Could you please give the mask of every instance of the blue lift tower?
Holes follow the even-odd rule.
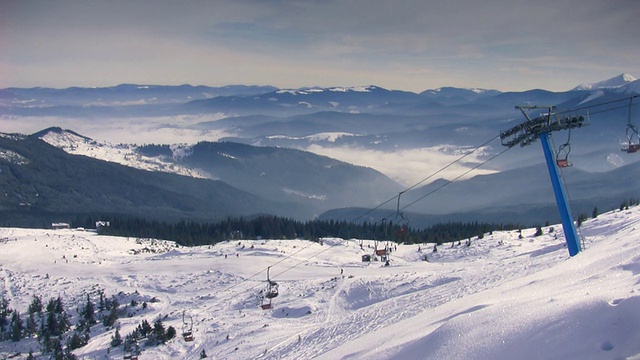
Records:
[[[579,128],[588,124],[588,114],[572,116],[564,113],[558,114],[553,113],[554,107],[522,106],[516,106],[528,120],[510,129],[500,133],[501,142],[503,146],[512,147],[518,144],[522,147],[530,144],[540,138],[542,146],[561,219],[566,241],[570,256],[574,256],[581,251],[581,244],[572,217],[563,183],[560,178],[559,167],[565,167],[569,165],[566,158],[558,159],[556,152],[552,149],[549,138],[551,132]],[[527,112],[533,109],[549,109],[546,113],[532,119]]]

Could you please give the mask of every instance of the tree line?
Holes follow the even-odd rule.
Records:
[[[248,218],[242,217],[213,222],[180,221],[174,222],[147,219],[122,215],[103,215],[95,217],[89,216],[82,219],[78,218],[71,224],[75,227],[94,228],[96,221],[108,221],[110,225],[99,229],[100,234],[119,236],[171,240],[182,246],[192,246],[209,245],[228,240],[257,239],[303,239],[315,241],[325,237],[331,237],[379,240],[410,244],[417,243],[434,243],[439,244],[482,235],[494,231],[520,229],[518,224],[502,224],[478,222],[451,222],[436,224],[423,229],[415,229],[403,224],[392,222],[359,223],[331,220],[313,220],[303,222],[288,218],[269,215]]]

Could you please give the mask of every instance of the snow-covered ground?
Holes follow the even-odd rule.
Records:
[[[436,253],[431,245],[397,245],[389,267],[380,262],[362,263],[361,255],[371,252],[375,242],[364,240],[362,250],[357,240],[323,239],[323,244],[299,240],[243,240],[193,248],[179,247],[168,241],[103,236],[84,230],[47,230],[0,228],[0,293],[10,301],[10,307],[24,314],[35,293],[45,301],[59,295],[74,310],[99,288],[109,296],[119,294],[121,307],[136,296],[138,300],[159,299],[144,310],[139,306],[127,309],[129,315],[119,318],[123,337],[145,318],[151,323],[162,316],[165,326],[172,326],[181,334],[184,314],[193,320],[194,341],[186,343],[180,335],[163,346],[142,348],[140,359],[195,359],[203,349],[213,359],[640,359],[640,207],[610,212],[585,222],[581,230],[586,247],[579,255],[569,258],[560,226],[545,227],[543,236],[534,237],[535,229],[517,231],[486,233],[484,238],[439,246]],[[122,348],[107,350],[114,331],[95,325],[89,345],[74,351],[81,359],[123,358]],[[261,310],[260,291],[266,287],[266,268],[270,267],[271,278],[279,283],[280,295],[273,300],[273,310]],[[0,355],[39,349],[35,341],[24,340],[19,343],[0,342]]]

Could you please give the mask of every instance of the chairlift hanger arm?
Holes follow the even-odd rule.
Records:
[[[526,121],[500,133],[500,138],[503,146],[512,147],[519,144],[523,147],[532,143],[537,140],[542,132],[550,133],[550,132],[569,129],[588,125],[588,112],[586,117],[582,115],[576,116],[560,116],[553,112],[554,106],[516,106],[516,109],[520,110],[526,118]],[[544,109],[549,109],[545,114],[532,119],[525,110],[538,109]]]

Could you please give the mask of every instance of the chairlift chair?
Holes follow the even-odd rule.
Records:
[[[626,134],[628,139],[628,142],[625,147],[622,148],[622,151],[629,153],[637,153],[640,149],[640,135],[637,129],[633,124],[629,123],[627,126]]]
[[[573,165],[567,160],[571,151],[571,145],[570,141],[571,135],[571,128],[568,131],[568,137],[566,142],[559,147],[556,153],[556,163],[559,168],[563,168],[568,167]]]
[[[186,321],[185,315],[185,311],[183,311],[183,317],[182,319],[183,323],[182,328],[183,332],[182,333],[183,337],[186,342],[189,342],[194,340],[193,333],[193,320],[191,316],[189,316],[189,322]]]
[[[628,142],[625,147],[622,148],[622,151],[629,153],[637,153],[640,149],[640,135],[637,128],[632,121],[632,113],[633,97],[631,97],[629,103],[628,122],[627,124],[626,135],[628,139]]]
[[[563,168],[568,167],[572,165],[568,160],[568,156],[570,152],[571,148],[569,143],[565,143],[559,147],[559,149],[556,155],[556,162],[558,167]]]
[[[396,241],[400,241],[403,236],[408,230],[409,221],[400,210],[400,199],[401,195],[406,191],[403,191],[398,194],[396,214],[395,219],[396,223],[400,226],[396,232]]]
[[[278,284],[274,281],[269,278],[270,266],[267,269],[267,287],[265,293],[263,297],[263,302],[261,308],[264,310],[272,309],[272,299],[278,296],[279,292],[278,291]],[[268,302],[264,301],[268,298]]]

